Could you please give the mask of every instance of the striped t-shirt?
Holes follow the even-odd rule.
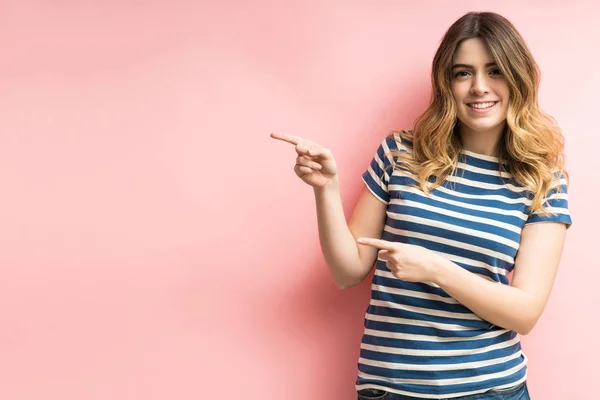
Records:
[[[522,351],[517,333],[494,325],[480,318],[433,283],[411,283],[395,278],[382,260],[378,260],[372,283],[370,302],[366,312],[358,369],[356,389],[376,388],[408,396],[435,399],[456,397],[485,392],[493,388],[508,388],[526,380],[526,357]],[[508,173],[500,170],[500,162],[498,158],[462,151],[457,168],[441,186],[431,191],[429,197],[422,192],[410,173],[399,169],[389,168],[393,159],[390,150],[411,151],[412,143],[396,134],[388,137],[382,142],[362,178],[371,192],[387,206],[387,216],[382,239],[422,246],[435,252],[473,273],[501,284],[509,284],[507,274],[512,271],[524,224],[549,221],[571,224],[566,191],[566,180],[561,177],[561,192],[552,191],[545,197],[555,215],[545,216],[529,213],[531,201],[526,190],[514,181]]]

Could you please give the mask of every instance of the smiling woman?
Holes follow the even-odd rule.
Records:
[[[417,176],[421,187],[428,193],[428,179],[435,178],[433,188],[442,183],[456,167],[461,150],[468,151],[505,160],[504,167],[517,181],[531,190],[532,202],[532,211],[547,214],[543,201],[548,192],[559,185],[558,176],[564,173],[564,139],[554,120],[540,109],[538,102],[539,68],[523,39],[514,26],[505,18],[495,13],[468,13],[455,22],[447,31],[434,57],[432,68],[432,99],[430,105],[416,120],[412,134],[414,145],[408,161]],[[407,155],[397,152],[400,159],[405,159]]]
[[[463,41],[455,53],[452,69],[452,93],[457,109],[457,119],[462,122],[461,131],[461,140],[465,149],[481,153],[492,150],[492,154],[486,154],[495,157],[507,115],[510,95],[508,86],[499,68],[487,49],[485,43],[480,38],[471,38]],[[477,137],[485,134],[486,138]]]
[[[527,358],[523,352],[518,334],[527,334],[537,322],[548,300],[562,252],[566,229],[571,224],[567,196],[567,183],[563,168],[563,140],[560,132],[537,104],[538,68],[519,34],[508,20],[495,13],[468,13],[453,24],[444,37],[432,63],[432,102],[416,121],[413,130],[394,133],[383,140],[362,177],[366,186],[347,224],[340,198],[338,171],[331,152],[312,141],[288,135],[271,134],[275,138],[294,144],[298,155],[294,169],[299,178],[314,188],[322,252],[335,282],[343,289],[360,283],[375,268],[359,358],[356,387],[359,399],[528,399],[527,378]],[[512,283],[507,277],[513,271]]]

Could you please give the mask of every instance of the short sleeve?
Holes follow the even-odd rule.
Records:
[[[555,222],[567,224],[567,228],[571,226],[572,221],[568,206],[568,186],[567,181],[564,175],[561,174],[559,186],[556,187],[550,190],[543,201],[544,206],[552,213],[548,215],[543,215],[538,211],[530,215],[525,224],[530,224],[544,222]]]
[[[390,135],[384,139],[378,147],[366,171],[362,174],[362,178],[369,190],[381,201],[387,205],[390,200],[390,196],[388,186],[393,169],[393,157],[390,151],[398,151],[398,147],[394,135]]]

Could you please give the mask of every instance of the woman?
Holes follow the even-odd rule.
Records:
[[[416,121],[412,131],[394,133],[383,140],[363,177],[366,186],[347,224],[343,213],[336,164],[330,151],[309,140],[287,135],[271,135],[297,146],[296,174],[314,189],[322,251],[335,282],[341,288],[353,287],[364,279],[375,265],[370,302],[366,314],[356,387],[359,399],[463,398],[468,399],[529,399],[526,383],[526,358],[521,349],[518,334],[525,335],[532,329],[545,307],[559,264],[567,227],[571,224],[567,201],[562,136],[551,119],[540,110],[537,99],[539,74],[537,66],[519,33],[508,20],[495,13],[468,13],[453,24],[446,33],[432,63],[432,103]]]

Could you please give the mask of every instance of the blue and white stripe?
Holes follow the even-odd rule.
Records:
[[[480,318],[433,283],[413,283],[401,281],[392,275],[382,260],[377,260],[371,291],[371,298],[365,317],[365,327],[358,364],[357,389],[376,388],[404,395],[432,399],[450,398],[485,392],[490,389],[514,386],[526,379],[527,357],[523,354],[517,333],[496,326]],[[422,246],[435,252],[473,273],[500,284],[509,284],[507,276],[513,269],[520,242],[522,228],[527,224],[541,222],[559,222],[570,225],[566,180],[561,178],[560,194],[553,191],[546,199],[555,215],[529,214],[531,203],[528,191],[512,179],[511,175],[502,169],[499,159],[466,151],[462,152],[456,171],[428,196],[423,193],[409,172],[391,168],[393,157],[389,151],[411,152],[412,142],[393,134],[383,141],[362,177],[369,190],[387,206],[387,217],[382,239]]]

